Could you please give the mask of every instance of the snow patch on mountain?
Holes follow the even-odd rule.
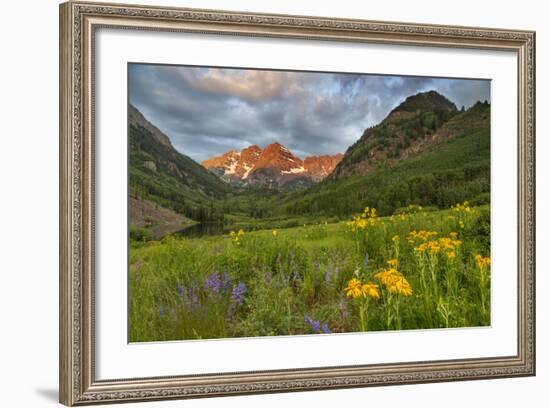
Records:
[[[286,174],[297,174],[302,173],[306,171],[304,167],[302,166],[300,167],[293,168],[287,171],[283,170],[282,169],[281,173]]]

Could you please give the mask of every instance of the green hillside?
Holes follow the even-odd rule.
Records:
[[[304,192],[287,195],[280,205],[288,215],[296,215],[308,213],[343,216],[356,212],[366,205],[374,206],[383,214],[388,214],[410,203],[443,208],[468,199],[480,205],[489,202],[490,184],[490,104],[478,103],[467,111],[456,115],[436,131],[428,141],[419,145],[421,150],[400,160],[379,160],[376,167],[368,170],[366,175],[353,175],[346,177],[328,179]]]
[[[416,152],[422,148],[424,144],[439,141],[430,137],[454,116],[458,113],[455,105],[446,98],[434,91],[430,91],[410,96],[390,113],[383,121],[375,126],[366,129],[363,134],[354,144],[349,147],[344,156],[329,178],[336,179],[358,174],[364,175],[376,168],[385,160],[402,160],[407,158],[411,152]]]
[[[223,219],[221,212],[214,204],[233,191],[232,187],[225,183],[191,159],[175,150],[166,136],[144,118],[142,114],[130,105],[129,112],[129,171],[130,195],[149,200],[186,216],[196,221],[211,221]]]

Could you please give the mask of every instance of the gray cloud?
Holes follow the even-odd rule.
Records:
[[[233,149],[241,149],[253,143],[263,147],[277,140],[299,156],[343,152],[360,137],[365,128],[379,123],[390,111],[410,95],[433,89],[446,96],[458,106],[470,106],[478,100],[490,100],[490,82],[485,80],[471,80],[369,75],[210,68],[141,64],[130,64],[129,69],[129,99],[149,120],[166,133],[180,152],[200,161]]]

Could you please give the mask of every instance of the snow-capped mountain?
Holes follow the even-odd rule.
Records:
[[[262,149],[254,144],[240,151],[229,151],[220,156],[214,157],[202,162],[203,166],[226,181],[233,184],[282,189],[288,189],[312,184],[321,180],[329,175],[342,158],[343,154],[315,156],[309,156],[303,160],[295,155],[282,144],[275,142]]]

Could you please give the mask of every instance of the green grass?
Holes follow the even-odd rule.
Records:
[[[483,326],[490,324],[488,269],[477,268],[474,256],[489,256],[489,207],[483,206],[471,210],[415,211],[392,217],[375,218],[367,228],[354,231],[347,222],[324,223],[273,230],[254,231],[241,234],[195,238],[166,237],[160,242],[131,242],[129,279],[130,291],[130,342],[304,334],[323,331],[310,323],[317,321],[332,333],[369,330],[422,329],[430,328]],[[412,230],[434,231],[442,238],[455,231],[462,243],[456,250],[456,258],[449,259],[443,251],[430,255],[413,250],[420,242],[410,243],[407,238]],[[390,293],[375,277],[393,257],[397,259],[397,268],[412,287],[412,297]],[[347,297],[345,289],[352,278],[380,284],[381,298]]]

